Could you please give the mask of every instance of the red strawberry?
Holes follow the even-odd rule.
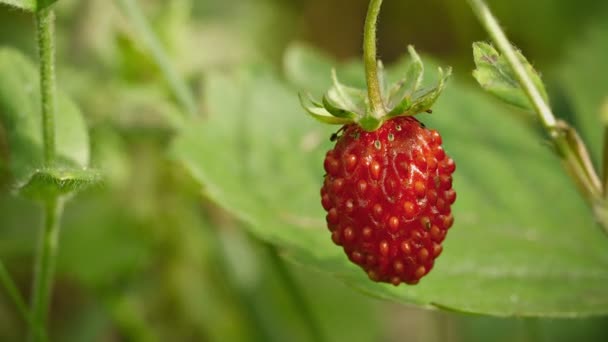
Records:
[[[366,271],[370,279],[381,282],[415,284],[432,269],[435,260],[442,252],[442,242],[454,221],[450,209],[457,196],[452,187],[452,174],[455,169],[454,161],[446,155],[441,145],[442,139],[437,131],[427,129],[412,115],[429,111],[443,89],[450,70],[444,76],[441,68],[438,86],[420,89],[423,71],[422,62],[412,47],[409,47],[412,61],[406,73],[407,78],[389,87],[382,84],[372,75],[383,75],[381,63],[376,71],[373,64],[366,63],[367,82],[374,82],[366,91],[343,86],[332,73],[334,84],[321,101],[301,97],[302,104],[310,115],[322,122],[343,125],[336,143],[335,147],[327,153],[324,163],[326,173],[321,193],[322,205],[327,212],[326,218],[333,242],[343,247],[348,258]]]
[[[326,173],[324,185],[321,190],[322,204],[327,212],[327,221],[334,243],[343,247],[349,259],[364,269],[372,280],[392,283],[396,285],[402,283],[415,284],[432,269],[435,260],[442,251],[442,241],[454,221],[450,208],[456,198],[451,175],[455,169],[454,161],[446,155],[441,145],[441,137],[437,131],[427,129],[414,117],[399,117],[386,121],[379,129],[368,133],[355,124],[346,125],[334,148],[328,152],[324,164]]]

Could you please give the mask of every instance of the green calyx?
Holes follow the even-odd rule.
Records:
[[[300,95],[300,100],[303,107],[312,117],[324,123],[341,125],[357,123],[366,131],[373,131],[381,127],[384,122],[392,118],[400,116],[409,116],[430,110],[444,88],[447,80],[451,74],[451,68],[439,69],[439,79],[436,85],[431,87],[421,87],[424,69],[423,63],[413,47],[409,45],[408,49],[411,59],[406,71],[404,78],[391,85],[386,84],[382,62],[378,62],[378,77],[381,89],[381,109],[373,111],[367,90],[349,87],[339,82],[335,70],[332,70],[333,85],[325,94],[319,102],[310,95]]]

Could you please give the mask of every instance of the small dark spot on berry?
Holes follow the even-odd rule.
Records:
[[[392,141],[390,142],[394,141],[394,135],[393,133],[389,133],[387,137],[389,141]]]
[[[426,217],[422,217],[421,220],[422,225],[425,230],[428,231],[431,229],[431,222],[429,218],[425,216]]]
[[[381,142],[379,140],[375,140],[374,143],[375,148],[379,150],[380,148],[381,150],[382,145],[381,147]]]

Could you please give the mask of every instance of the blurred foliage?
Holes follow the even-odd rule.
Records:
[[[58,84],[79,106],[90,131],[92,165],[104,171],[107,181],[104,187],[79,194],[66,208],[52,312],[52,335],[56,341],[307,341],[313,338],[276,267],[276,249],[246,232],[253,230],[202,197],[200,186],[167,151],[179,129],[173,118],[183,116],[157,66],[114,1],[101,0],[63,0],[58,2]],[[359,55],[366,0],[274,0],[174,1],[139,0],[173,62],[197,96],[203,117],[210,113],[204,84],[218,72],[238,70],[245,64],[280,70],[285,49],[293,40],[307,41],[343,61]],[[309,304],[322,333],[328,340],[377,341],[483,341],[494,339],[509,341],[558,340],[604,341],[608,336],[606,318],[563,320],[500,319],[406,308],[363,296],[328,275],[289,262],[288,268]],[[540,1],[498,0],[490,2],[515,43],[521,48],[534,66],[568,95],[563,99],[599,156],[595,106],[608,92],[598,70],[608,49],[601,24],[608,21],[608,2],[589,0]],[[409,43],[453,66],[461,83],[472,82],[471,42],[486,38],[463,1],[435,0],[431,1],[386,1],[379,27],[380,54],[386,62],[396,61]],[[40,208],[5,191],[0,194],[0,255],[25,294],[29,293],[33,247],[40,222]],[[32,16],[22,11],[0,5],[0,46],[14,48],[35,59]],[[0,341],[18,341],[24,338],[25,326],[4,293],[0,290]],[[10,157],[7,126],[0,124],[0,159]],[[350,63],[340,75],[346,83],[359,78],[360,69]],[[581,206],[573,192],[560,209],[565,213]],[[573,235],[591,228],[572,218]],[[456,120],[445,113],[432,118],[434,124]],[[303,116],[294,99],[287,113]],[[480,155],[468,168],[473,169],[484,162]],[[10,174],[2,172],[0,184],[7,184]],[[497,104],[497,112],[511,112]],[[508,132],[487,132],[493,134],[508,136]],[[510,251],[516,258],[517,244]]]

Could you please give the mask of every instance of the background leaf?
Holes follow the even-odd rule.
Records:
[[[174,153],[201,183],[209,197],[249,224],[254,234],[283,248],[290,260],[331,273],[372,296],[430,307],[435,306],[454,310],[504,316],[537,316],[566,317],[608,314],[608,242],[595,225],[588,210],[551,152],[537,139],[533,130],[523,125],[474,89],[454,79],[433,109],[435,114],[419,116],[427,125],[442,132],[446,149],[456,161],[455,187],[459,196],[454,208],[456,223],[445,243],[445,248],[434,269],[419,285],[394,287],[369,281],[363,272],[348,261],[341,249],[332,244],[326,228],[318,193],[323,177],[322,161],[325,151],[330,148],[329,137],[332,130],[310,120],[298,106],[296,90],[318,89],[321,75],[329,75],[331,60],[316,57],[308,48],[306,55],[296,50],[288,52],[287,76],[296,87],[291,89],[267,68],[253,67],[229,74],[212,73],[207,77],[205,95],[209,115],[206,121],[192,123],[175,142]]]
[[[0,119],[4,127],[7,139],[9,153],[8,160],[4,165],[0,164],[0,168],[9,168],[13,179],[12,187],[19,188],[27,187],[27,192],[36,196],[49,191],[62,193],[97,182],[100,177],[96,172],[87,169],[89,162],[89,141],[87,129],[78,107],[64,94],[59,93],[55,121],[57,157],[57,169],[43,170],[43,154],[38,75],[35,66],[25,57],[15,50],[5,48],[0,50]]]

